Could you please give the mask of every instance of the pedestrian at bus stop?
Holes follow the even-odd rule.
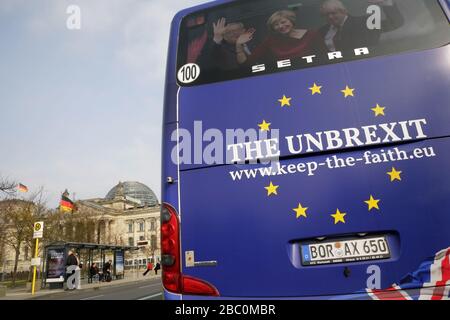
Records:
[[[160,268],[160,264],[161,263],[157,262],[154,269],[155,273],[156,276],[158,274],[158,270],[160,270],[161,266]]]
[[[73,272],[72,274],[75,273],[77,286],[76,289],[81,289],[80,282],[80,261],[76,254],[71,250],[68,252],[68,256],[66,262],[66,268],[70,267],[71,266],[75,266],[77,267]],[[67,269],[66,270],[66,275],[67,273]]]
[[[99,270],[97,266],[97,263],[93,262],[89,270],[90,274],[91,281],[94,280],[99,281]]]
[[[104,264],[103,269],[103,281],[110,282],[112,280],[111,273],[112,261],[110,260]]]
[[[150,262],[147,263],[147,268],[145,272],[144,271],[143,276],[146,276],[147,273],[153,269],[153,264]]]
[[[66,266],[77,265],[78,267],[79,263],[78,259],[73,252],[74,251],[70,251],[69,250],[68,255],[66,262]]]

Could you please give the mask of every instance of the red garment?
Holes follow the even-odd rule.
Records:
[[[152,263],[148,263],[147,266],[147,270],[152,270],[153,268],[153,267]]]
[[[280,60],[319,54],[325,51],[325,46],[323,40],[318,32],[313,30],[308,30],[301,39],[292,38],[287,36],[275,35],[270,35],[256,48],[248,58],[248,62],[252,64],[262,62],[273,62]]]

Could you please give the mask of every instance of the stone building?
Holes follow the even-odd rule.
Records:
[[[84,237],[83,241],[76,239],[75,242],[84,242],[112,245],[138,246],[139,250],[127,252],[125,259],[125,269],[144,267],[149,260],[153,262],[160,261],[160,204],[154,192],[144,184],[137,182],[120,182],[111,189],[104,198],[98,198],[82,200],[77,200],[75,204],[77,210],[74,215],[78,212],[89,213],[89,222],[96,225],[91,227],[89,232],[87,228],[82,229],[84,233],[89,233],[89,237]],[[0,273],[13,271],[15,251],[0,241],[1,245],[0,252],[2,257],[0,263]],[[29,271],[32,254],[31,249],[23,243],[18,262],[18,272]],[[76,234],[76,225],[70,225],[63,221],[58,241],[74,242],[68,234]],[[0,204],[4,206],[12,201],[4,201]],[[48,240],[47,234],[44,229],[44,240]],[[68,215],[72,213],[64,213]]]
[[[120,182],[110,190],[104,198],[98,198],[76,201],[76,205],[81,212],[84,208],[90,210],[96,218],[95,235],[95,243],[118,245],[123,245],[138,246],[140,249],[128,255],[125,262],[125,267],[138,266],[144,266],[149,259],[154,262],[160,260],[160,235],[159,231],[160,223],[160,205],[158,200],[154,193],[150,188],[143,184],[138,182]]]

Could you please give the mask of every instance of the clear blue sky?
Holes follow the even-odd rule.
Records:
[[[1,48],[0,71],[0,176],[26,184],[32,192],[44,186],[49,207],[57,207],[61,192],[67,188],[79,199],[102,197],[119,181],[139,181],[150,186],[160,199],[160,155],[164,73],[170,21],[177,11],[207,1],[199,0],[0,0],[0,28]],[[81,10],[81,30],[68,30],[66,26],[68,5],[78,5]]]

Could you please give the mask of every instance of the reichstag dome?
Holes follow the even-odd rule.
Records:
[[[140,200],[142,205],[149,206],[153,207],[159,205],[158,200],[155,194],[150,188],[143,184],[139,182],[131,181],[125,182],[120,182],[110,190],[107,194],[105,198],[107,200],[112,200],[119,196],[130,197],[134,199]]]

